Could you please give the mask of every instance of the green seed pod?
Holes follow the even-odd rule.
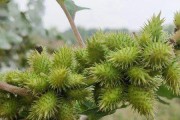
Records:
[[[121,49],[121,48],[134,46],[135,45],[135,41],[133,40],[131,36],[125,33],[110,33],[106,35],[107,37],[105,39],[104,44],[111,50]]]
[[[66,93],[66,94],[68,97],[69,98],[71,99],[69,100],[76,100],[80,102],[82,102],[86,100],[87,99],[91,99],[92,97],[92,88],[78,88],[80,89],[76,89],[68,90]]]
[[[90,40],[97,42],[102,43],[104,42],[107,36],[105,35],[107,34],[102,31],[97,31],[91,38],[90,36]]]
[[[140,115],[143,115],[147,117],[153,117],[154,115],[155,98],[154,93],[151,91],[146,91],[145,89],[137,87],[131,86],[129,86],[128,91],[128,98],[129,102],[132,106],[133,109],[137,111]]]
[[[25,83],[24,81],[25,86],[31,90],[33,94],[39,93],[40,92],[41,93],[45,91],[47,89],[48,85],[47,79],[43,78],[31,73],[29,73],[27,78],[26,79]]]
[[[115,86],[119,84],[120,84],[121,76],[118,70],[115,68],[109,63],[103,63],[101,64],[95,64],[95,66],[90,68],[90,71],[91,75],[95,78],[93,79],[98,79],[96,80],[101,82],[101,85],[110,86]]]
[[[174,23],[177,29],[180,29],[180,12],[176,12],[174,16]]]
[[[162,75],[157,75],[153,77],[152,82],[148,85],[148,89],[151,90],[158,91],[159,87],[162,85],[164,80]]]
[[[71,88],[78,88],[86,85],[84,81],[85,79],[85,77],[84,76],[80,74],[77,74],[73,73],[75,74],[72,73],[70,74],[69,75],[69,76],[67,80],[68,86]]]
[[[40,73],[48,74],[50,70],[52,64],[50,59],[47,53],[45,52],[47,51],[43,51],[41,54],[37,51],[34,51],[30,56],[28,60],[31,68],[33,71],[34,72],[37,74],[42,74]]]
[[[84,69],[89,67],[88,54],[87,50],[85,49],[79,49],[75,51],[75,61],[76,59],[75,70],[76,72],[81,73],[85,70]]]
[[[0,118],[8,119],[9,120],[14,120],[12,119],[16,118],[16,116],[18,112],[19,107],[18,102],[14,99],[7,99],[0,102]]]
[[[149,84],[152,80],[151,76],[148,74],[147,70],[144,69],[140,67],[133,67],[129,69],[128,72],[128,77],[130,78],[130,82],[134,85],[145,85]]]
[[[50,118],[54,118],[56,115],[58,111],[58,107],[59,101],[58,103],[58,98],[54,92],[48,92],[46,93],[40,97],[37,101],[34,102],[30,109],[30,112],[28,116],[28,119],[35,120],[49,120]]]
[[[100,91],[100,94],[98,102],[99,109],[103,111],[108,111],[113,110],[117,108],[122,99],[122,92],[123,90],[121,86],[113,88],[105,88]]]
[[[142,33],[141,33],[140,37],[137,39],[140,46],[144,47],[147,46],[147,45],[152,43],[153,41],[150,33],[144,32]]]
[[[76,114],[73,104],[66,100],[67,101],[64,100],[60,102],[62,103],[59,104],[60,107],[58,111],[58,120],[76,120]]]
[[[148,45],[144,50],[143,54],[145,65],[146,67],[150,67],[154,70],[162,69],[162,68],[167,66],[172,60],[174,58],[174,54],[172,46],[169,45],[164,43],[159,42],[155,42],[153,43]]]
[[[137,47],[127,47],[125,48],[124,48],[115,52],[111,52],[107,58],[109,62],[112,62],[114,66],[119,67],[122,69],[126,69],[131,66],[135,63],[136,63],[139,57],[140,49],[139,51]]]
[[[180,67],[179,63],[175,62],[169,66],[164,70],[163,71],[163,76],[165,77],[165,81],[166,83],[169,87],[175,94],[180,95]]]
[[[90,76],[86,77],[86,79],[84,81],[87,86],[93,85],[99,82],[99,81],[92,76]]]
[[[87,49],[77,49],[79,50],[75,51],[75,56],[76,60],[81,66],[86,67],[88,66],[88,54],[86,50]]]
[[[156,15],[152,15],[154,16],[150,19],[152,20],[149,20],[147,24],[146,23],[143,29],[143,33],[144,32],[150,33],[152,38],[153,38],[154,41],[158,41],[160,37],[161,36],[163,31],[161,30],[163,30],[163,26],[162,25],[164,21],[165,20],[160,18],[161,14],[160,12],[156,17]]]
[[[69,74],[69,70],[65,68],[58,68],[51,70],[51,72],[49,76],[49,80],[48,80],[52,88],[57,89],[66,89],[64,88],[68,87],[68,83],[67,79]]]
[[[105,56],[107,49],[102,43],[102,42],[105,38],[104,39],[105,35],[102,33],[96,33],[92,38],[87,41],[87,45],[88,57],[89,62],[93,64],[94,63],[98,63],[104,60],[105,60]]]
[[[23,74],[19,71],[11,71],[7,72],[3,78],[4,78],[4,81],[10,84],[17,85],[23,82],[22,75],[20,74]]]
[[[64,67],[68,68],[72,67],[73,63],[74,65],[73,53],[72,49],[67,47],[64,47],[60,48],[57,52],[56,51],[54,55],[53,66],[57,68],[62,67],[63,68]]]

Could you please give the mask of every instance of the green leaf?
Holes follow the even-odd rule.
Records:
[[[83,112],[82,114],[84,114],[88,116],[89,120],[98,120],[103,117],[107,115],[113,114],[115,111],[115,110],[110,111],[106,112],[99,111],[99,109],[100,108],[97,107],[93,108]]]
[[[76,12],[87,9],[90,9],[88,8],[78,6],[73,2],[75,1],[69,0],[65,0],[64,3],[72,18],[74,19],[75,17]]]
[[[168,90],[169,89],[164,86],[160,86],[157,92],[158,96],[164,97],[171,100],[171,99],[176,98],[180,98],[180,96],[178,96],[174,94],[173,93],[172,91]]]

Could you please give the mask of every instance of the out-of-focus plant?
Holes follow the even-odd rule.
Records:
[[[43,41],[48,42],[54,41],[58,39],[61,40],[61,36],[59,35],[58,31],[53,30],[53,31],[45,29],[42,23],[42,18],[44,11],[44,0],[32,0],[28,2],[26,11],[21,11],[16,3],[12,0],[7,4],[5,4],[6,2],[1,3],[0,8],[0,61],[1,61],[0,65],[3,66],[17,67],[20,68],[26,65],[26,61],[25,57],[28,50],[34,48],[36,44],[40,44],[40,45],[44,43]]]

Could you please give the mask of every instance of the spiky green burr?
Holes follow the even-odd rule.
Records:
[[[107,51],[107,50],[106,46],[102,44],[103,41],[105,36],[104,35],[104,34],[100,32],[98,33],[97,33],[91,38],[87,41],[87,47],[88,55],[88,59],[91,64],[96,63],[98,63],[104,60],[105,60],[105,55]]]
[[[154,70],[163,69],[161,68],[165,67],[171,63],[173,58],[174,58],[174,54],[172,46],[168,44],[160,42],[155,42],[150,44],[144,49],[143,56],[142,54],[144,61],[142,62],[144,62],[146,67],[150,67]]]
[[[170,65],[164,70],[163,69],[163,73],[165,80],[165,82],[168,86],[175,94],[179,95],[180,93],[180,64],[177,62],[175,62]]]
[[[75,51],[75,57],[77,62],[82,66],[87,67],[88,65],[88,54],[86,49],[79,49]]]
[[[108,57],[107,58],[108,62],[111,62],[113,65],[122,69],[126,69],[134,64],[136,64],[139,57],[140,51],[138,48],[139,47],[126,47],[124,48],[123,48],[114,52],[109,53]]]
[[[56,68],[52,70],[49,76],[49,77],[48,81],[51,87],[55,89],[66,89],[64,88],[68,87],[68,83],[67,78],[68,80],[69,70],[66,68]]]
[[[111,32],[113,33],[109,33],[105,34],[104,32],[105,36],[106,36],[104,42],[103,40],[103,44],[105,44],[109,49],[115,51],[113,50],[120,49],[126,47],[130,47],[135,45],[136,43],[132,38],[131,36],[125,33],[115,33]]]
[[[62,100],[60,104],[58,105],[60,106],[58,112],[57,116],[58,114],[58,120],[76,120],[77,118],[76,119],[77,115],[77,114],[73,105],[73,103],[70,103],[72,102],[66,100]]]
[[[85,77],[83,75],[79,74],[78,74],[73,73],[69,74],[67,81],[68,87],[71,88],[79,88],[85,86],[86,86],[85,79]]]
[[[134,85],[140,85],[138,86],[142,85],[146,85],[150,83],[151,81],[152,83],[152,77],[148,74],[147,70],[142,68],[143,67],[133,67],[129,69],[128,72],[129,73],[127,73],[131,83]]]
[[[7,72],[4,76],[4,81],[11,84],[16,85],[18,85],[23,82],[22,75],[23,74],[19,71],[18,70],[14,71],[11,71]]]
[[[128,97],[129,103],[133,106],[131,107],[139,113],[139,114],[144,115],[147,117],[152,117],[154,116],[155,102],[155,96],[153,92],[151,91],[146,90],[142,88],[133,86],[129,86],[128,91]]]
[[[31,90],[33,94],[40,93],[44,92],[48,87],[48,85],[47,78],[45,78],[35,75],[37,74],[31,73],[26,73],[28,74],[24,76],[26,77],[22,79],[26,80],[24,82],[24,84],[29,90],[30,88],[30,92]]]
[[[18,103],[16,99],[10,98],[12,99],[6,99],[2,101],[0,101],[0,107],[1,105],[0,110],[0,118],[8,119],[11,120],[15,119],[19,109],[19,107]]]
[[[66,94],[67,94],[68,98],[72,100],[78,100],[76,101],[82,102],[86,100],[87,99],[91,99],[92,97],[92,90],[94,90],[90,87],[91,88],[84,88],[74,89],[68,90]]]
[[[37,74],[42,74],[40,73],[47,74],[50,72],[51,65],[52,67],[52,62],[47,53],[45,52],[47,51],[43,51],[41,54],[37,51],[33,51],[29,57],[28,60],[29,58],[29,63],[32,70],[34,72]]]
[[[162,24],[164,21],[164,19],[161,19],[161,13],[160,13],[156,16],[157,15],[153,15],[153,17],[149,20],[148,21],[147,25],[146,23],[143,29],[143,33],[144,32],[150,33],[153,40],[154,41],[158,41],[160,37],[161,36],[163,31],[162,32],[163,28]]]
[[[139,35],[139,39],[138,37],[137,40],[139,45],[144,48],[145,47],[149,44],[150,44],[154,41],[153,40],[150,33],[146,32],[142,32],[140,36]]]
[[[58,111],[58,104],[59,104],[57,95],[53,92],[48,92],[43,95],[37,100],[33,103],[30,109],[30,112],[28,116],[28,119],[35,120],[49,120],[49,119],[54,117]]]
[[[116,109],[120,103],[122,99],[122,95],[123,89],[120,85],[119,87],[109,88],[102,88],[104,89],[100,90],[100,94],[98,100],[99,98],[98,103],[99,109],[103,111],[108,111]]]
[[[113,66],[109,63],[103,63],[101,64],[95,64],[95,66],[90,68],[90,72],[91,74],[96,80],[101,82],[101,85],[110,86],[115,86],[119,84],[120,84],[121,80],[121,75],[120,71],[119,71]]]
[[[64,67],[68,68],[72,67],[72,66],[74,63],[73,52],[71,48],[67,47],[63,47],[61,48],[57,51],[55,52],[53,58],[54,56],[53,63],[53,67],[59,68],[60,67]]]

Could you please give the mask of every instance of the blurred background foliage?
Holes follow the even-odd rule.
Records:
[[[69,29],[63,32],[60,32],[55,28],[46,29],[43,24],[42,19],[44,12],[45,8],[43,4],[44,0],[29,0],[26,11],[21,11],[19,8],[17,3],[12,0],[6,6],[5,4],[0,6],[0,72],[5,71],[9,69],[22,69],[26,67],[27,63],[26,62],[28,52],[36,47],[34,46],[46,46],[49,52],[54,52],[52,51],[56,49],[62,45],[66,44],[71,45],[76,45],[76,41],[71,29]],[[177,96],[172,96],[172,94],[165,94],[166,89],[161,88],[158,94],[163,97],[161,102],[164,102],[164,104],[160,103],[157,104],[157,107],[160,108],[157,112],[157,120],[179,120],[180,116],[177,112],[180,110],[179,106],[180,100],[178,99],[172,99]],[[144,120],[146,119],[135,114],[129,107],[125,109],[120,109],[113,114],[109,116],[102,118],[102,120]],[[84,40],[85,40],[90,36],[94,34],[99,29],[86,29],[82,27],[78,27],[79,30]],[[101,31],[119,31],[132,34],[134,32],[139,32],[137,31],[133,31],[126,28],[119,29],[105,29]],[[171,34],[174,32],[174,26],[170,24],[164,26],[164,30]]]
[[[7,68],[20,68],[18,69],[25,67],[26,63],[26,55],[29,50],[29,49],[33,49],[37,45],[41,45],[46,46],[51,49],[57,48],[56,47],[57,43],[59,44],[63,44],[62,38],[57,29],[53,28],[48,30],[44,28],[42,21],[42,17],[44,13],[44,9],[45,9],[44,5],[42,4],[44,0],[30,0],[27,5],[27,10],[25,11],[21,11],[16,3],[12,0],[8,4],[4,4],[0,6],[0,66],[4,71],[6,67]]]

